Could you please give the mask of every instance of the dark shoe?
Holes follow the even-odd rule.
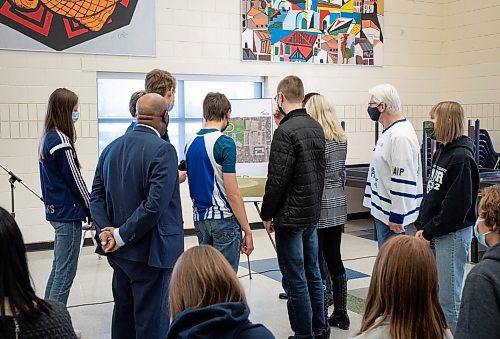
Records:
[[[319,335],[315,336],[315,339],[326,339],[330,338],[330,335],[331,331],[330,327],[326,327],[328,328],[326,329]]]
[[[348,315],[346,314],[336,314],[334,313],[329,317],[328,322],[330,326],[332,326],[337,327],[343,330],[348,330],[350,325],[350,321]]]
[[[284,300],[288,299],[288,297],[286,293],[287,292],[282,292],[280,293],[279,294],[279,299],[284,299]]]
[[[345,273],[344,275],[338,276],[332,278],[333,286],[334,312],[329,318],[328,322],[330,326],[337,327],[344,330],[348,330],[350,325],[350,321],[347,312],[347,279]]]

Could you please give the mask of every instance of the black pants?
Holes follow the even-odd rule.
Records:
[[[321,264],[320,267],[321,275],[323,280],[327,280],[329,274],[331,277],[340,276],[346,273],[341,256],[341,249],[342,225],[338,226],[324,228],[318,229],[319,256],[322,256],[326,262],[329,273],[325,271]]]

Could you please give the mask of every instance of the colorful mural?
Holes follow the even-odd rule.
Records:
[[[242,0],[242,59],[252,61],[295,62],[322,64],[372,65],[379,66],[383,65],[383,34],[384,0]]]
[[[154,6],[141,4],[136,0],[0,0],[0,48],[13,49],[46,50],[34,41],[54,51],[120,54],[154,54],[155,49],[150,47],[151,43],[138,53],[126,51],[132,39],[136,39],[128,32],[142,28],[145,24],[154,29],[154,20],[147,19],[145,23],[141,18],[132,25],[133,18],[138,16],[138,12],[146,13],[150,16],[154,10]],[[138,38],[137,40],[140,44],[146,46]],[[146,36],[155,35],[147,32]],[[152,26],[146,23],[152,21]]]

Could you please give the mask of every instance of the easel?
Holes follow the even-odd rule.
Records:
[[[275,252],[277,252],[276,247],[275,241],[274,240],[269,232],[265,226],[264,225],[264,229],[265,229],[270,241],[271,241],[272,244],[274,249],[275,249]],[[259,205],[259,201],[253,201],[255,207],[259,215],[260,215],[261,211]]]
[[[244,203],[253,203],[260,217],[261,210],[260,209],[259,203],[262,203],[262,198],[244,198]],[[271,235],[267,229],[264,224],[264,228],[275,251],[276,253],[276,245],[274,240]],[[247,254],[247,259],[249,274],[249,278],[252,279],[252,276],[250,262],[249,257]]]

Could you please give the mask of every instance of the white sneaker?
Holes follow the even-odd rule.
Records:
[[[74,330],[76,337],[80,339],[82,336],[82,332],[80,330],[76,329],[74,329]]]

